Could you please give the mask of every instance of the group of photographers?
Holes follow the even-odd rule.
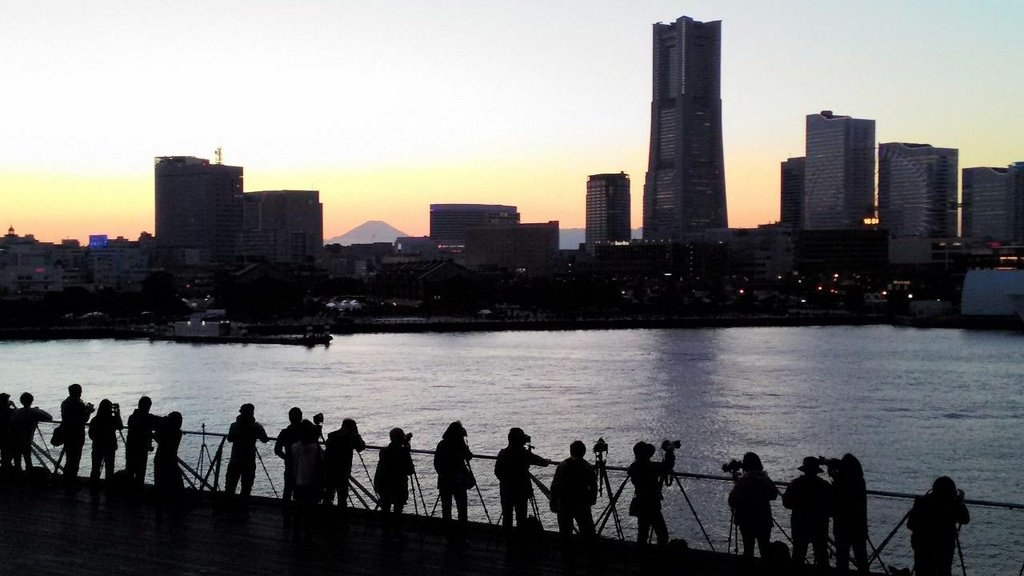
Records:
[[[828,567],[829,520],[831,519],[837,569],[848,572],[851,552],[858,570],[867,574],[867,494],[861,463],[850,453],[839,459],[806,457],[781,497],[783,506],[791,511],[792,561],[802,565],[810,546],[816,567]],[[598,467],[585,460],[586,446],[578,439],[569,446],[569,457],[558,464],[549,491],[530,472],[530,466],[548,466],[553,462],[532,452],[531,438],[519,427],[509,429],[507,446],[498,453],[493,471],[499,483],[503,530],[509,533],[537,521],[528,516],[534,483],[547,493],[561,533],[568,537],[576,530],[586,542],[596,537],[591,508],[597,501],[599,474],[607,447],[602,438],[594,448]],[[350,489],[353,455],[367,448],[352,418],[324,437],[322,413],[307,421],[297,406],[288,412],[290,425],[280,432],[273,452],[284,461],[285,477],[283,496],[286,524],[294,520],[294,536],[309,535],[314,506],[336,500],[343,526]],[[82,400],[82,386],[72,383],[61,406],[61,422],[50,441],[63,447],[64,488],[70,496],[77,490],[78,471],[87,429],[92,445],[91,495],[98,499],[101,473],[112,480],[119,433],[125,428],[118,405],[104,398],[96,408]],[[177,454],[182,435],[182,416],[176,411],[160,418],[150,413],[152,401],[143,395],[127,423],[125,487],[141,490],[145,480],[148,455],[158,444],[154,460],[154,480],[158,501],[172,505],[184,489]],[[959,526],[970,521],[962,494],[949,477],[939,477],[927,495],[918,498],[908,516],[918,576],[949,575]],[[756,545],[763,559],[780,557],[770,538],[774,523],[771,504],[780,494],[756,453],[750,452],[722,467],[736,482],[727,499],[747,557],[752,559]],[[652,532],[658,545],[667,545],[668,532],[661,508],[663,486],[673,484],[676,441],[662,443],[663,460],[654,460],[656,446],[640,441],[633,446],[634,460],[627,469],[634,493],[628,512],[637,519],[637,541],[646,544]],[[468,491],[476,486],[465,429],[459,421],[450,423],[434,453],[440,505],[453,543],[464,543],[466,534]],[[390,443],[382,449],[372,482],[380,508],[386,514],[385,535],[401,535],[399,519],[409,496],[410,477],[415,475],[410,446],[412,434],[395,427],[389,434]],[[232,445],[225,478],[225,498],[231,503],[239,481],[242,510],[252,489],[258,455],[256,443],[270,440],[256,418],[253,404],[243,404],[226,438]],[[39,423],[53,420],[49,413],[32,406],[33,396],[26,392],[20,396],[22,407],[16,409],[8,394],[0,394],[0,465],[5,470],[31,466],[32,438]],[[452,502],[457,510],[457,522],[452,521]],[[820,477],[827,470],[831,483]]]
[[[849,571],[851,550],[858,571],[863,574],[869,573],[867,514],[867,492],[861,463],[851,454],[846,454],[840,459],[806,457],[798,468],[802,475],[790,481],[782,497],[782,505],[791,511],[792,562],[800,566],[804,563],[808,547],[812,548],[815,567],[828,569],[829,521],[831,517],[837,570],[841,572]],[[936,480],[931,491],[916,500],[908,516],[908,527],[912,532],[911,544],[914,551],[915,573],[924,576],[950,575],[959,525],[969,523],[969,514],[963,502],[963,491],[958,491],[950,478],[943,476]],[[779,554],[769,539],[774,522],[770,503],[780,495],[775,483],[768,477],[757,454],[749,451],[741,461],[730,461],[722,470],[732,473],[735,481],[728,500],[743,543],[743,556],[752,559],[756,542],[761,558],[779,559]],[[832,479],[831,484],[820,476],[825,470]]]

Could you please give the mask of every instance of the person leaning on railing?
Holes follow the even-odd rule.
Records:
[[[528,503],[533,494],[532,482],[529,470],[530,466],[548,466],[552,461],[532,453],[530,443],[531,439],[521,428],[513,427],[508,432],[508,446],[500,450],[495,461],[494,473],[499,481],[499,491],[502,513],[502,525],[505,532],[510,533],[513,527],[513,513],[515,516],[516,526],[523,527],[527,516]]]
[[[23,461],[26,472],[30,471],[33,467],[31,459],[32,453],[32,438],[39,423],[52,421],[52,416],[47,412],[32,406],[34,398],[30,392],[23,392],[19,399],[23,407],[14,410],[11,416],[9,428],[9,440],[16,467],[21,468]]]
[[[634,496],[630,503],[629,514],[636,517],[638,528],[637,541],[642,544],[646,544],[652,529],[656,537],[656,542],[660,547],[668,544],[668,530],[661,510],[663,479],[673,473],[675,457],[673,450],[666,450],[663,461],[651,461],[657,449],[653,445],[642,441],[635,444],[633,448],[635,460],[628,468],[629,477],[634,487]]]

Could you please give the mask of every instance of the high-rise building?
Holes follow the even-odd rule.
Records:
[[[794,229],[800,228],[802,223],[802,206],[804,194],[805,162],[805,157],[793,157],[781,163],[780,218],[780,223],[784,226]]]
[[[836,115],[828,110],[806,116],[806,142],[803,217],[803,228],[810,230],[860,229],[865,218],[874,218],[875,121]]]
[[[590,175],[587,182],[586,209],[586,226],[585,241],[588,245],[602,242],[627,241],[631,240],[631,217],[630,180],[626,172]]]
[[[962,169],[963,190],[962,199],[962,236],[976,240],[1004,243],[1024,243],[1024,162],[1018,162],[1006,168],[996,167],[974,167]]]
[[[688,233],[728,227],[722,133],[720,78],[721,22],[699,22],[685,16],[670,24],[658,23],[653,28],[653,89],[649,164],[644,187],[644,240],[676,240]]]
[[[516,206],[475,204],[430,204],[430,237],[436,241],[440,248],[448,250],[460,250],[466,245],[466,233],[469,228],[500,225],[517,224],[521,221]]]
[[[234,260],[238,254],[243,218],[243,167],[212,164],[206,159],[184,156],[156,157],[155,170],[155,224],[156,242],[160,257],[171,263],[184,264],[228,263]]]
[[[878,154],[879,169],[878,176],[878,215],[880,228],[888,230],[891,237],[955,237],[957,233],[958,171],[958,150],[950,148],[937,148],[927,144],[899,143],[880,143]]]
[[[529,276],[547,276],[553,273],[557,264],[559,245],[559,221],[550,221],[546,223],[526,223],[480,226],[468,229],[464,254],[466,266],[471,269],[488,272],[498,272]]]
[[[317,263],[323,254],[323,210],[318,191],[281,190],[244,193],[244,212],[241,253],[247,258],[282,263]]]

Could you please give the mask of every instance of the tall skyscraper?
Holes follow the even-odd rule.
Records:
[[[804,193],[805,157],[794,157],[781,163],[781,176],[780,181],[781,185],[780,196],[780,223],[784,226],[794,229],[800,228],[802,224],[802,208]]]
[[[722,134],[720,78],[721,21],[699,22],[685,16],[670,24],[656,23],[653,30],[653,89],[649,164],[644,187],[644,240],[676,240],[687,233],[728,226]]]
[[[836,115],[828,110],[806,116],[806,142],[803,217],[803,228],[810,230],[836,230],[861,228],[864,218],[874,218],[875,121]]]
[[[621,172],[617,174],[598,174],[588,176],[586,202],[586,226],[585,241],[588,245],[602,242],[627,241],[631,239],[630,190],[630,181],[627,173]]]
[[[469,228],[484,226],[516,224],[520,223],[520,215],[516,206],[475,204],[430,204],[430,236],[443,249],[461,250],[466,244],[466,233]]]
[[[281,190],[244,193],[244,214],[241,252],[247,258],[283,263],[317,263],[323,254],[323,206],[320,201],[318,191]]]
[[[243,171],[241,167],[211,164],[208,160],[187,156],[156,157],[155,166],[155,221],[156,243],[160,256],[170,263],[189,264],[226,263],[233,261],[238,254],[243,217]]]
[[[958,150],[950,148],[936,148],[927,144],[899,143],[884,143],[879,145],[878,202],[879,227],[888,230],[891,237],[953,237],[957,235],[958,171]]]
[[[963,187],[962,236],[976,240],[993,241],[1003,243],[1024,243],[1024,162],[1018,162],[1006,168],[996,167],[974,167],[962,169]]]

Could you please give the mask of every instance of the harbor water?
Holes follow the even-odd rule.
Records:
[[[536,452],[551,459],[566,458],[569,443],[579,438],[590,445],[601,436],[610,444],[609,464],[628,466],[636,441],[681,440],[676,470],[721,475],[721,465],[749,450],[758,452],[775,480],[793,479],[804,455],[838,457],[849,451],[862,460],[869,489],[924,493],[938,475],[950,475],[970,498],[1009,502],[1024,502],[1021,449],[1024,444],[1024,333],[869,327],[759,328],[364,335],[337,336],[329,347],[254,345],[194,345],[165,342],[101,340],[0,343],[1,389],[16,398],[24,389],[34,392],[36,405],[56,415],[69,383],[82,383],[87,402],[110,397],[127,415],[140,395],[152,396],[155,413],[183,412],[186,430],[226,431],[242,402],[252,402],[271,436],[287,424],[287,408],[298,405],[310,416],[323,411],[327,430],[338,427],[343,417],[355,417],[367,442],[384,445],[389,428],[400,426],[413,434],[413,448],[433,448],[449,421],[463,420],[474,452],[494,454],[504,446],[508,427],[519,426],[532,436]],[[962,534],[969,565],[1017,569],[1021,561],[1021,513],[1004,512],[989,523],[982,512]],[[880,541],[896,524],[910,502],[873,502],[872,536]],[[721,516],[726,485],[710,489],[692,488],[698,511]],[[674,535],[700,540],[684,502],[668,514]],[[711,537],[724,539],[728,524],[716,516]],[[789,524],[782,509],[775,514],[784,526]]]

